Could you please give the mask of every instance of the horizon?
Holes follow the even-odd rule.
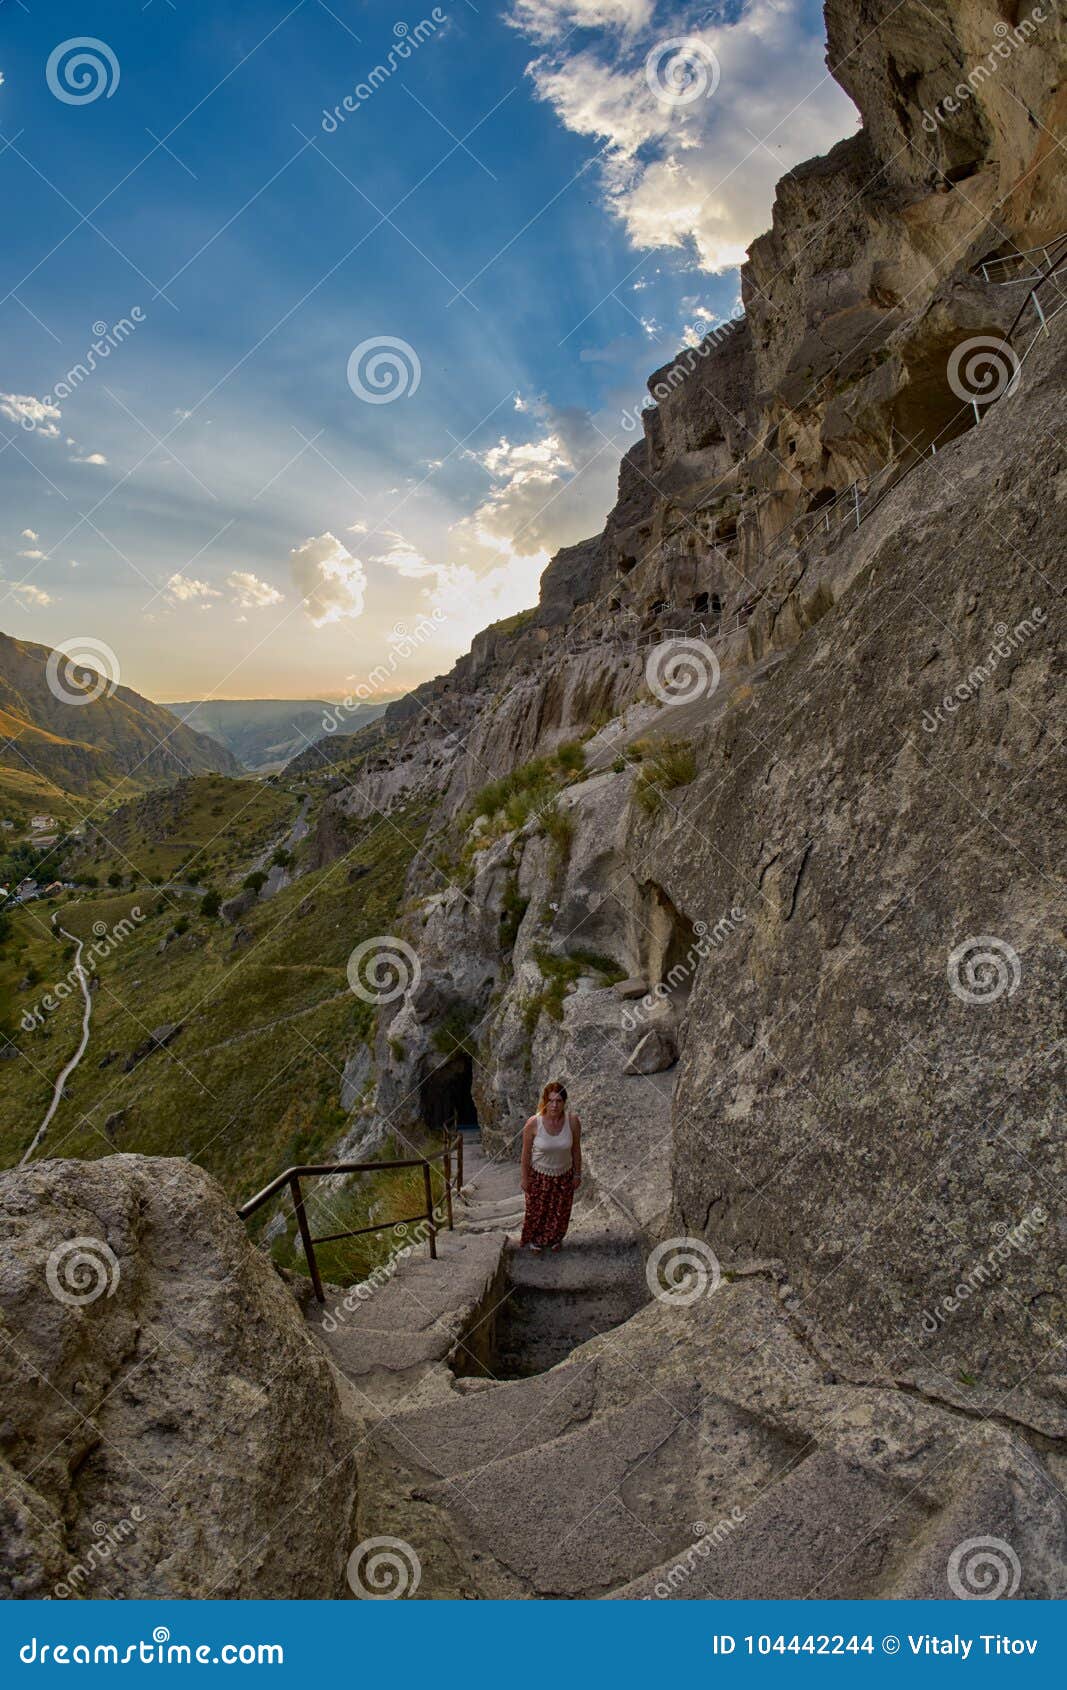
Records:
[[[0,409],[8,519],[0,530],[0,617],[16,637],[51,646],[88,639],[107,646],[118,681],[159,702],[345,697],[392,655],[398,695],[449,669],[483,626],[536,604],[541,573],[558,548],[597,533],[614,501],[620,458],[637,437],[648,375],[737,310],[739,259],[769,221],[776,179],[855,128],[856,109],[825,71],[822,13],[812,0],[725,0],[713,7],[634,0],[519,0],[486,14],[465,5],[428,6],[407,24],[383,8],[242,0],[222,18],[206,3],[147,8],[134,26],[113,0],[95,11],[88,48],[76,5],[12,14],[0,71],[0,172],[24,208],[11,230],[1,299],[12,349]],[[652,77],[665,44],[685,30],[714,74],[680,100],[664,100]]]

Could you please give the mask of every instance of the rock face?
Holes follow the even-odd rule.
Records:
[[[251,1245],[221,1191],[203,1171],[182,1161],[116,1155],[96,1162],[47,1161],[0,1176],[0,1313],[5,1341],[0,1352],[0,1420],[3,1424],[3,1595],[23,1597],[331,1597],[342,1590],[355,1485],[353,1458],[330,1372],[282,1281]]]
[[[407,991],[380,1006],[372,1072],[353,1048],[342,1080],[353,1148],[477,1118],[501,1182],[433,1267],[422,1261],[330,1348],[341,1370],[396,1411],[382,1427],[363,1408],[358,1532],[404,1536],[424,1559],[423,1596],[956,1596],[959,1554],[976,1538],[1002,1539],[1007,1595],[1062,1593],[1064,1413],[1056,1191],[1062,843],[1054,804],[1067,345],[1067,284],[1050,283],[1047,335],[1027,299],[1039,246],[1063,252],[1067,197],[1057,158],[1064,23],[1047,7],[1034,42],[992,0],[828,0],[829,60],[863,112],[862,132],[786,176],[741,280],[745,314],[660,370],[604,532],[552,560],[537,609],[486,630],[458,663],[350,739],[318,825],[313,861],[344,857],[350,820],[417,798],[435,813],[406,890]],[[92,1520],[130,1519],[147,1473],[155,1507],[112,1563],[116,1593],[200,1594],[209,1561],[221,1594],[336,1595],[342,1578],[354,1482],[334,1386],[283,1288],[195,1169],[118,1157],[87,1167],[47,1163],[4,1182],[16,1237],[0,1287],[17,1346],[5,1352],[17,1591],[46,1594],[91,1542]],[[559,1075],[583,1121],[583,1181],[572,1251],[512,1275],[518,1318],[485,1319],[471,1368],[551,1366],[551,1373],[499,1383],[452,1376],[449,1263],[464,1260],[472,1308],[508,1269],[501,1225],[516,1222],[516,1140],[546,1078]],[[123,1267],[115,1294],[74,1309],[48,1293],[41,1264],[70,1236],[104,1237]],[[642,1299],[641,1270],[673,1252],[702,1261],[713,1286],[696,1300]],[[995,403],[968,402],[960,353],[993,335],[1009,374]],[[694,643],[679,687],[668,653],[681,634]],[[1011,36],[994,75],[972,76],[976,61]]]
[[[656,403],[621,467],[618,501],[601,536],[560,553],[546,572],[538,610],[483,634],[454,670],[386,715],[394,743],[365,792],[357,779],[335,802],[348,810],[389,791],[389,758],[438,779],[438,869],[415,868],[407,936],[421,964],[415,991],[381,1014],[377,1055],[379,1115],[414,1128],[438,1118],[441,1088],[469,1085],[487,1144],[508,1155],[546,1077],[562,1074],[584,1122],[587,1178],[652,1241],[671,1233],[697,1237],[733,1264],[776,1260],[848,1377],[880,1376],[986,1412],[1010,1394],[1010,1416],[1059,1436],[1053,1110],[1061,1024],[1055,985],[1059,844],[1052,788],[1064,462],[1056,425],[1066,385],[1067,313],[1042,330],[1028,293],[1037,268],[1066,249],[1067,192],[1054,160],[1066,39],[1059,11],[1005,22],[999,8],[958,0],[893,7],[830,0],[829,60],[863,111],[863,131],[788,175],[741,279],[745,313],[650,378]],[[479,788],[583,738],[585,771],[522,819],[479,814]],[[659,702],[657,656],[679,631],[698,641],[698,674],[680,704]],[[970,404],[961,350],[994,337],[1006,371],[996,403]],[[441,1022],[469,1029],[461,1050],[441,1061]],[[997,63],[957,96],[983,41]],[[1050,320],[1067,291],[1055,278],[1042,297]],[[611,989],[620,976],[647,983],[640,998]]]

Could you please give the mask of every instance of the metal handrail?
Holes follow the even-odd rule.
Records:
[[[237,1209],[238,1219],[246,1220],[283,1187],[288,1186],[292,1194],[295,1214],[315,1295],[320,1304],[325,1304],[325,1295],[314,1249],[315,1245],[392,1229],[397,1226],[426,1221],[430,1258],[437,1259],[437,1227],[433,1199],[430,1163],[442,1158],[444,1166],[446,1214],[448,1230],[454,1230],[452,1158],[456,1159],[455,1191],[460,1192],[463,1184],[464,1152],[462,1133],[458,1133],[442,1149],[417,1158],[369,1162],[344,1162],[294,1165],[285,1170]],[[314,1238],[310,1235],[300,1177],[322,1176],[399,1170],[407,1168],[422,1168],[425,1210],[418,1215]]]
[[[1053,262],[1051,254],[1062,242],[1067,241],[1067,232],[1062,232],[1043,245],[983,260],[973,268],[972,274],[981,274],[983,280],[992,285],[1017,285],[1028,280],[1033,281],[1041,279],[1050,269]],[[1044,270],[1039,263],[1034,274],[1012,276],[1001,282],[991,278],[989,272],[996,266],[1011,265],[1035,256],[1040,253],[1044,259]]]

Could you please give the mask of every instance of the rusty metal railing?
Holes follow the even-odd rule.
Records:
[[[237,1209],[238,1218],[246,1220],[287,1185],[292,1195],[295,1215],[315,1296],[321,1304],[326,1301],[315,1253],[315,1246],[425,1221],[430,1257],[436,1259],[438,1227],[432,1189],[431,1162],[443,1160],[445,1212],[448,1230],[454,1230],[453,1189],[458,1194],[463,1184],[464,1150],[462,1133],[457,1133],[442,1149],[420,1157],[386,1161],[296,1165],[285,1170],[260,1191]],[[308,1224],[304,1196],[300,1182],[302,1178],[400,1170],[409,1168],[422,1168],[425,1207],[423,1213],[313,1238]]]

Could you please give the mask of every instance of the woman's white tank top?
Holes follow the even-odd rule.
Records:
[[[537,1127],[533,1142],[531,1158],[533,1167],[536,1171],[551,1175],[562,1175],[571,1171],[573,1159],[573,1138],[570,1115],[566,1116],[563,1125],[558,1134],[550,1134],[546,1129],[540,1112],[536,1117]]]

